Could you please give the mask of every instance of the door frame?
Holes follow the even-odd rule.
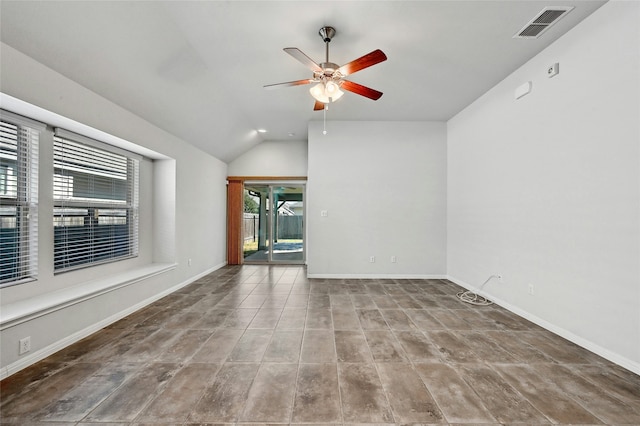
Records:
[[[243,203],[245,181],[254,184],[267,185],[294,184],[303,186],[303,217],[306,216],[306,190],[307,176],[227,176],[227,264],[232,265],[240,265],[244,263],[243,246],[243,223],[244,201]],[[302,263],[306,263],[306,226],[303,226],[303,259]],[[275,261],[271,264],[286,264],[286,261]]]

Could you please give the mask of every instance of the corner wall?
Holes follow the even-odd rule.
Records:
[[[0,86],[3,93],[37,107],[133,143],[159,154],[159,160],[146,160],[141,168],[141,190],[140,223],[140,255],[136,258],[58,274],[53,271],[53,240],[51,179],[46,179],[53,171],[50,130],[40,143],[39,274],[37,281],[0,289],[0,379],[73,342],[209,272],[226,264],[226,164],[160,129],[37,62],[9,46],[2,44]],[[18,339],[31,335],[31,352],[18,356]],[[203,132],[203,137],[210,137],[216,132]],[[169,243],[170,247],[155,247]]]
[[[228,164],[228,176],[252,176],[275,177],[298,177],[307,176],[308,149],[308,145],[306,141],[293,140],[295,141],[266,141],[262,142]]]
[[[468,287],[476,287],[493,274],[502,273],[505,283],[492,281],[484,288],[488,295],[518,313],[640,374],[640,82],[640,3],[611,1],[519,69],[448,122],[448,232],[447,271],[453,280]],[[514,89],[527,81],[532,81],[532,92],[514,101]],[[546,77],[546,67],[556,62],[560,63],[560,74],[551,78]]]
[[[446,275],[446,125],[442,122],[332,122],[327,123],[328,135],[322,135],[322,122],[310,122],[309,127],[309,155],[307,193],[307,248],[308,276],[313,277],[393,277],[398,278],[421,277],[441,277]],[[375,257],[375,263],[369,261],[370,255]],[[391,262],[391,256],[396,256],[396,263]]]

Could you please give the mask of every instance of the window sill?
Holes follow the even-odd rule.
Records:
[[[155,263],[103,279],[90,281],[79,285],[13,303],[3,306],[0,315],[0,331],[4,330],[45,315],[102,295],[136,283],[177,268],[175,263]]]

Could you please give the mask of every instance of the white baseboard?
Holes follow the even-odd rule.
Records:
[[[447,275],[434,275],[412,274],[307,274],[307,278],[332,279],[446,279]]]
[[[461,280],[448,275],[447,279],[463,287],[489,299],[496,304],[521,317],[536,324],[541,327],[576,344],[636,374],[640,375],[640,363],[636,362],[600,346],[565,329],[551,323],[505,301],[484,292],[479,291],[473,286]]]
[[[0,369],[0,380],[10,376],[63,349],[104,328],[166,296],[221,268],[221,267],[226,266],[226,262],[215,266],[203,272],[146,299],[115,314],[51,344],[43,348],[23,357],[16,361]]]

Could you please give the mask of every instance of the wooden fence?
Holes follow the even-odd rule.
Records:
[[[283,239],[303,239],[303,216],[290,216],[278,215],[276,226],[274,226],[274,230],[276,233],[276,240]],[[251,240],[255,241],[258,239],[259,227],[259,221],[258,214],[244,213],[243,224],[243,233],[245,241]]]

